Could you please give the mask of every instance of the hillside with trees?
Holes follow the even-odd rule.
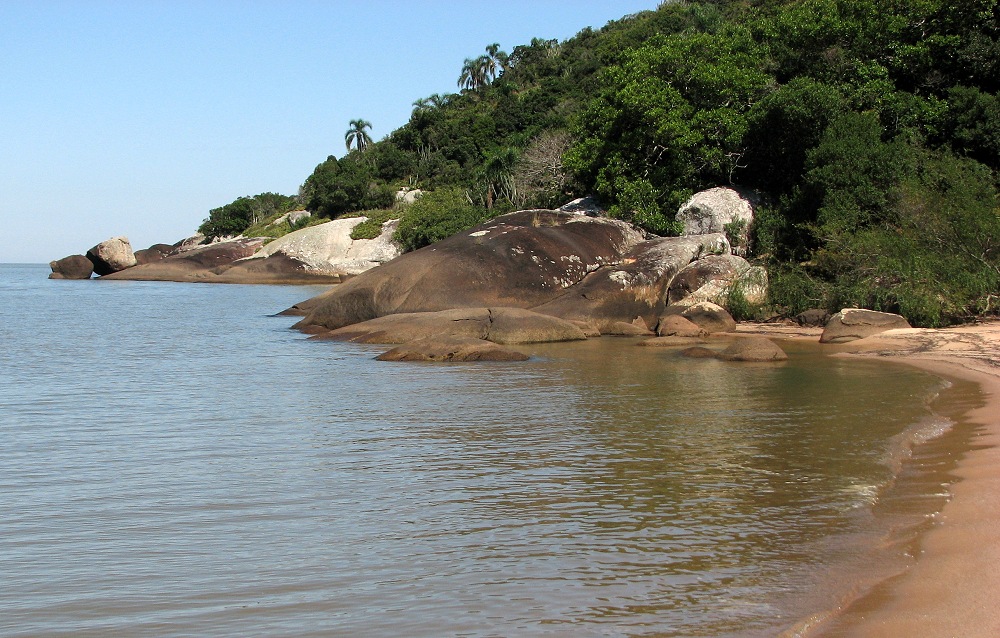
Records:
[[[793,314],[807,308],[856,306],[901,313],[916,325],[944,325],[995,312],[1000,304],[1000,42],[1000,3],[996,0],[800,0],[722,0],[714,2],[664,2],[658,9],[629,16],[563,41],[535,39],[506,53],[494,43],[456,69],[456,92],[416,100],[409,122],[379,141],[371,140],[365,119],[352,120],[345,135],[346,155],[321,162],[301,187],[296,202],[324,218],[392,207],[398,188],[419,188],[427,193],[419,203],[390,213],[402,217],[398,238],[411,249],[516,208],[557,206],[576,196],[595,195],[610,213],[657,235],[676,234],[675,210],[698,189],[727,184],[755,193],[761,203],[752,233],[751,257],[768,269],[771,282],[770,304],[752,312]],[[254,213],[249,201],[214,209],[203,228],[208,235],[233,234]]]

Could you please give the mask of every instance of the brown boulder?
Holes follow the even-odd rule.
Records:
[[[421,361],[444,362],[475,361],[526,361],[529,357],[523,353],[503,347],[491,342],[470,337],[451,335],[436,337],[429,337],[399,346],[380,355],[376,359],[380,361]]]
[[[831,315],[826,309],[810,309],[800,313],[794,317],[799,326],[808,327],[824,327],[829,320]]]
[[[846,308],[832,316],[827,323],[820,338],[820,343],[843,343],[860,339],[892,329],[911,328],[910,324],[901,315],[854,308]]]
[[[762,337],[749,337],[737,339],[718,355],[722,360],[735,361],[759,362],[782,361],[787,360],[787,355],[782,349],[769,339]]]
[[[680,315],[697,325],[709,334],[721,332],[731,332],[736,329],[737,323],[729,313],[722,307],[710,302],[702,302],[686,307],[668,307],[666,315],[674,314],[679,309]]]
[[[75,280],[90,279],[94,271],[93,264],[90,259],[83,255],[72,255],[61,259],[49,262],[51,273],[48,279],[70,279]]]
[[[364,272],[325,294],[289,309],[288,313],[307,315],[296,327],[318,324],[333,329],[390,314],[406,312],[426,312],[465,307],[535,307],[561,295],[601,266],[620,261],[624,253],[641,240],[641,234],[623,222],[557,211],[537,210],[510,213],[398,258],[375,269]],[[546,314],[577,318],[539,309]]]
[[[502,344],[535,343],[560,341],[581,340],[587,338],[579,327],[568,321],[518,308],[462,308],[435,312],[391,314],[319,334],[318,338],[369,343],[396,344],[409,343],[417,340],[445,336],[460,336]]]
[[[699,326],[690,320],[680,315],[664,315],[657,324],[656,334],[661,337],[673,336],[682,337],[699,337],[705,334],[705,331]]]
[[[136,259],[129,241],[126,237],[114,237],[98,244],[87,251],[86,256],[93,264],[94,272],[100,276],[104,276],[136,266]]]

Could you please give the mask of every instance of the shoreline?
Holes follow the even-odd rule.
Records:
[[[802,621],[785,636],[828,636],[868,638],[977,636],[988,637],[1000,635],[1000,609],[994,601],[1000,588],[1000,391],[1000,321],[943,329],[915,329],[893,330],[850,343],[829,346],[832,357],[876,358],[913,366],[947,380],[962,380],[977,384],[985,403],[962,410],[961,420],[974,428],[967,452],[957,459],[954,472],[957,480],[948,488],[950,497],[925,531],[919,533],[917,558],[903,572],[877,583],[842,605]],[[737,333],[756,334],[781,339],[813,341],[820,331],[787,326],[742,324]]]

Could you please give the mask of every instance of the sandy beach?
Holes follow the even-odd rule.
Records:
[[[962,419],[977,426],[970,452],[957,461],[957,481],[950,487],[951,497],[920,540],[919,551],[911,568],[830,615],[829,619],[797,635],[877,638],[1000,637],[1000,605],[996,604],[1000,585],[1000,320],[946,329],[915,329],[893,330],[852,343],[829,347],[837,356],[890,358],[947,378],[969,380],[980,385],[986,404],[962,414]],[[743,325],[739,332],[764,334],[776,338],[816,340],[821,331],[790,326]]]

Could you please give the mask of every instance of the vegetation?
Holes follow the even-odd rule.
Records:
[[[210,238],[237,235],[266,219],[273,219],[296,208],[297,204],[297,198],[271,193],[263,193],[252,197],[240,197],[231,203],[211,210],[208,217],[199,228],[198,232]]]
[[[462,65],[458,93],[417,99],[408,122],[378,142],[371,141],[366,120],[353,120],[345,136],[348,155],[321,162],[301,187],[298,202],[323,218],[390,207],[399,187],[423,188],[425,196],[402,213],[398,236],[410,250],[514,207],[553,206],[589,193],[601,199],[610,213],[660,235],[679,232],[674,212],[694,191],[728,183],[756,191],[764,202],[752,230],[750,255],[769,270],[771,308],[790,314],[811,307],[855,305],[901,313],[918,325],[941,325],[997,310],[1000,300],[1000,201],[1000,0],[705,0],[700,2],[677,0],[576,35],[567,41],[535,39],[506,53],[496,43]],[[239,233],[256,217],[247,201],[213,210],[205,224],[212,235]]]

